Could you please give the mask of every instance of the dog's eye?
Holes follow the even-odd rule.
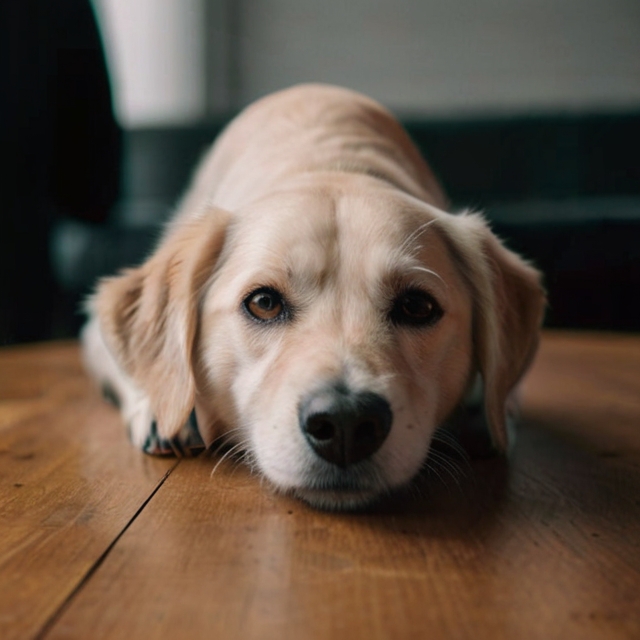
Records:
[[[285,315],[286,309],[284,301],[280,293],[273,289],[267,288],[261,288],[251,293],[243,302],[244,307],[249,314],[254,318],[263,322],[267,322],[280,319]]]
[[[439,321],[444,312],[434,297],[430,294],[419,289],[410,289],[405,291],[395,299],[390,314],[390,318],[393,323],[397,325],[423,326],[432,325]]]

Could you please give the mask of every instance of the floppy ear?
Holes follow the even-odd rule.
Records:
[[[540,273],[516,254],[504,247],[478,214],[460,214],[450,231],[471,287],[474,298],[474,337],[477,365],[483,380],[485,412],[494,445],[503,451],[507,449],[508,439],[506,424],[509,397],[515,386],[530,364],[537,349],[546,301]]]
[[[546,302],[546,298],[541,282],[541,274],[514,253],[506,249],[493,234],[488,231],[484,242],[485,256],[490,268],[493,296],[490,306],[478,314],[476,344],[479,367],[484,382],[485,410],[495,444],[502,450],[506,450],[508,443],[506,420],[510,394],[531,363],[538,346]]]
[[[101,280],[91,303],[106,343],[118,363],[140,389],[148,395],[161,438],[169,439],[178,433],[194,407],[195,383],[192,367],[192,352],[197,331],[199,303],[202,291],[212,273],[223,246],[230,213],[215,208],[185,222],[181,221],[171,228],[154,254],[138,268],[125,270],[118,276]]]

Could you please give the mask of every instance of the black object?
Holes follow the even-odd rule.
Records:
[[[7,0],[0,3],[0,135],[2,212],[0,234],[0,344],[51,338],[54,308],[59,294],[50,266],[50,237],[52,226],[60,213],[95,223],[104,221],[119,192],[121,133],[112,115],[110,90],[100,38],[88,0]]]

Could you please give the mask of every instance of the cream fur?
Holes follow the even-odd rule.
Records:
[[[140,267],[101,282],[90,305],[92,318],[83,337],[90,370],[119,393],[135,445],[143,446],[152,415],[163,438],[175,437],[195,406],[201,435],[208,444],[222,435],[246,448],[250,462],[275,486],[325,508],[351,508],[410,481],[425,463],[433,433],[463,400],[478,373],[482,375],[488,421],[497,447],[507,448],[506,411],[510,394],[535,352],[545,301],[538,273],[498,241],[478,214],[446,214],[446,199],[425,162],[392,116],[375,102],[350,90],[309,84],[274,94],[252,105],[233,122],[206,155],[157,251]],[[337,379],[354,391],[373,391],[387,400],[393,412],[392,429],[380,448],[368,459],[343,470],[314,454],[298,426],[298,409],[304,396]],[[431,292],[445,312],[433,327],[394,327],[387,316],[394,298],[410,286]],[[265,285],[281,292],[294,311],[288,321],[260,326],[242,310],[243,299]]]

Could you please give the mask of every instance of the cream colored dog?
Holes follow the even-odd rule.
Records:
[[[486,416],[495,445],[507,448],[506,415],[509,397],[536,350],[545,301],[538,272],[500,244],[479,215],[445,213],[447,202],[433,175],[397,121],[377,103],[350,90],[310,84],[277,93],[250,105],[223,133],[206,157],[155,253],[142,266],[102,281],[90,303],[91,319],[83,334],[86,362],[98,380],[116,394],[133,442],[152,454],[188,447],[200,436],[206,445],[223,435],[246,450],[249,462],[279,490],[290,492],[320,507],[349,508],[370,502],[379,495],[409,482],[425,464],[434,432],[463,403],[479,373],[482,381]]]

